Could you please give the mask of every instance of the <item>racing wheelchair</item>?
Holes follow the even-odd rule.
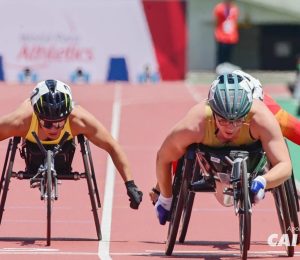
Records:
[[[100,198],[96,180],[91,152],[88,140],[82,135],[77,136],[77,141],[80,146],[84,167],[84,172],[82,173],[72,171],[71,165],[75,151],[76,144],[74,139],[68,140],[69,134],[67,131],[57,145],[43,145],[34,131],[32,133],[37,143],[33,143],[27,140],[23,140],[19,137],[14,137],[9,140],[0,181],[0,224],[1,224],[10,182],[12,177],[20,180],[27,179],[30,181],[30,188],[38,187],[40,191],[40,196],[41,200],[45,201],[47,209],[47,221],[46,238],[47,246],[51,245],[51,212],[53,202],[58,199],[58,184],[60,180],[79,180],[85,178],[87,182],[88,188],[97,235],[98,240],[102,239],[98,210],[101,206]],[[25,160],[25,171],[13,171],[14,163],[16,152],[19,147],[21,157]]]
[[[183,157],[179,159],[173,180],[173,200],[171,206],[168,232],[165,251],[165,255],[172,255],[178,232],[179,230],[179,242],[184,243],[192,211],[193,204],[196,192],[213,192],[220,203],[225,206],[233,206],[235,215],[239,217],[239,231],[241,259],[247,259],[248,250],[250,249],[251,235],[251,221],[253,198],[249,188],[253,179],[257,176],[265,173],[270,165],[259,141],[251,145],[235,147],[213,148],[200,144],[193,144],[188,147],[187,151]],[[293,173],[292,177],[283,184],[275,188],[269,190],[273,195],[277,214],[282,234],[287,234],[290,242],[293,238],[293,234],[297,234],[297,244],[300,242],[298,213],[299,211],[299,203]],[[294,245],[286,246],[286,252],[289,257],[294,256]]]

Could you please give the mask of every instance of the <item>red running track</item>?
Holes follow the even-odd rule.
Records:
[[[148,192],[155,183],[155,162],[156,152],[168,131],[187,111],[196,102],[194,98],[206,98],[207,87],[190,88],[181,83],[166,83],[159,85],[136,86],[130,85],[72,86],[75,101],[90,111],[109,129],[113,128],[131,163],[135,181],[144,193],[144,199],[138,211],[130,209],[127,195],[123,182],[117,173],[112,192],[113,196],[105,197],[103,191],[113,183],[105,183],[107,175],[113,173],[107,170],[107,154],[92,145],[92,151],[103,208],[99,212],[101,218],[103,211],[107,213],[102,220],[102,228],[104,241],[99,243],[96,239],[96,234],[85,180],[77,181],[64,181],[59,188],[59,199],[53,204],[52,229],[53,240],[50,247],[45,246],[46,226],[46,205],[39,198],[39,190],[29,189],[29,182],[12,179],[2,223],[0,227],[0,259],[7,259],[87,259],[164,259],[164,244],[167,232],[167,226],[160,226],[148,197]],[[239,247],[238,220],[231,207],[225,208],[218,204],[213,194],[197,194],[185,245],[175,245],[173,256],[167,258],[227,259],[239,259]],[[276,259],[285,255],[283,247],[270,247],[267,243],[268,236],[273,233],[279,233],[279,226],[272,197],[268,194],[265,200],[253,209],[252,240],[249,259]],[[13,110],[29,94],[33,86],[11,86],[1,85],[4,95],[0,96],[1,108],[0,116]],[[78,149],[72,169],[82,170],[82,160]],[[0,146],[1,166],[2,167],[7,141],[3,141]],[[23,162],[17,158],[14,170],[23,170]],[[282,93],[283,88],[276,88],[273,92]],[[298,246],[294,257],[300,255]],[[108,205],[112,205],[111,216]]]

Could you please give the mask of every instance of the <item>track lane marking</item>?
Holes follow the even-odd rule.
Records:
[[[111,225],[112,221],[112,217],[113,199],[114,194],[115,172],[115,168],[111,158],[108,155],[107,160],[107,164],[105,185],[104,198],[102,214],[101,228],[102,234],[102,239],[99,243],[98,250],[98,255],[100,259],[111,259],[110,252]],[[111,134],[114,138],[114,139],[118,140],[120,124],[121,110],[121,85],[115,85],[114,100],[112,114]]]

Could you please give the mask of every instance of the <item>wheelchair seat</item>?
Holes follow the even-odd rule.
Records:
[[[264,166],[266,166],[266,157],[262,147],[261,141],[257,141],[252,144],[248,145],[235,146],[219,147],[211,147],[201,144],[197,144],[197,149],[203,158],[205,159],[206,165],[212,172],[217,172],[230,173],[231,169],[230,163],[226,160],[226,156],[233,160],[235,159],[234,156],[241,155],[241,153],[245,151],[248,152],[247,168],[249,173],[255,172],[261,174],[264,169]],[[235,152],[239,150],[239,153]]]
[[[262,148],[261,141],[257,141],[252,144],[248,145],[224,147],[211,147],[201,144],[197,144],[196,157],[201,166],[201,172],[203,176],[201,186],[197,183],[191,184],[195,186],[205,187],[205,184],[213,188],[216,197],[220,204],[227,207],[233,205],[231,174],[232,167],[230,162],[225,158],[227,157],[232,161],[238,157],[248,157],[246,161],[247,163],[247,170],[249,174],[249,180],[251,180],[258,175],[264,174],[269,166],[265,153]]]
[[[43,154],[41,153],[39,148],[37,144],[24,139],[22,146],[20,153],[21,153],[21,157],[25,160],[26,167],[25,171],[31,175],[35,175],[37,172],[41,164],[43,164],[45,159]],[[70,174],[72,171],[72,163],[75,151],[75,143],[74,139],[72,139],[67,141],[63,144],[62,149],[56,156],[54,161],[55,169],[58,175],[61,174]],[[51,150],[55,147],[55,143],[50,145],[44,145],[46,150]]]

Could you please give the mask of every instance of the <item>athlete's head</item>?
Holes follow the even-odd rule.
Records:
[[[232,121],[245,117],[248,113],[252,105],[253,100],[251,90],[248,82],[242,77],[235,74],[222,74],[213,82],[211,87],[209,93],[208,101],[211,108],[215,114],[227,120]]]
[[[37,84],[33,91],[31,95],[31,103],[33,107],[34,111],[39,119],[50,121],[60,121],[66,119],[71,112],[73,107],[73,103],[72,98],[70,87],[66,84],[60,81],[56,80],[47,80],[41,82]]]
[[[66,84],[60,81],[56,80],[48,80],[38,83],[34,89],[31,95],[31,103],[34,111],[38,118],[40,126],[44,129],[43,130],[49,138],[57,138],[65,124],[67,118],[71,112],[73,108],[73,104],[71,92],[70,87]]]
[[[208,102],[214,114],[216,125],[222,135],[226,139],[231,139],[238,133],[240,128],[245,121],[245,117],[249,112],[251,108],[253,101],[251,90],[247,81],[242,77],[235,74],[222,74],[213,82],[209,92]]]
[[[232,72],[232,73],[240,76],[245,78],[248,82],[252,92],[253,96],[254,99],[258,99],[263,100],[263,92],[262,85],[260,81],[249,74],[244,72],[245,71],[237,70],[236,70]]]

